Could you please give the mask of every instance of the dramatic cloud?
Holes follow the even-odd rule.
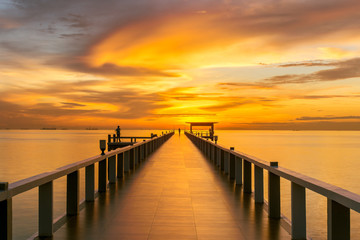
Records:
[[[263,83],[278,85],[281,84],[304,83],[319,81],[331,81],[342,80],[352,78],[356,78],[360,77],[360,58],[356,58],[348,60],[324,64],[315,63],[312,65],[308,63],[293,64],[279,65],[283,67],[296,66],[330,66],[334,68],[319,71],[309,74],[301,74],[285,75],[275,76],[264,80]]]
[[[358,30],[360,23],[360,2],[356,0],[282,1],[259,0],[251,1],[234,1],[204,0],[194,1],[172,0],[140,0],[136,1],[124,0],[84,0],[72,1],[15,0],[0,3],[0,127],[43,127],[67,124],[71,126],[112,126],[114,122],[121,120],[130,126],[166,127],[188,121],[215,120],[229,127],[233,121],[238,123],[266,121],[273,126],[291,121],[298,116],[317,116],[320,110],[332,116],[357,116],[360,104],[360,85],[356,84],[360,77],[360,34]],[[297,121],[307,122],[333,121],[354,122],[353,118],[331,118],[319,119],[308,117],[299,117]]]

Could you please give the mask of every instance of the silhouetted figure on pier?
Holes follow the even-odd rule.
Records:
[[[180,136],[181,131],[180,127],[178,130]]]
[[[118,126],[115,131],[116,131],[116,138],[119,143],[120,141],[120,132],[121,130],[119,126]]]

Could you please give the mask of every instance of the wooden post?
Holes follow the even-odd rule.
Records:
[[[229,174],[229,153],[226,151],[224,151],[224,170],[225,174]]]
[[[144,158],[146,159],[148,157],[149,153],[149,145],[148,141],[145,145],[145,154]]]
[[[134,148],[133,148],[131,149],[130,150],[130,169],[133,170],[135,169],[135,157]]]
[[[123,153],[119,153],[117,156],[117,176],[118,178],[122,178],[124,175],[124,155]]]
[[[235,158],[235,180],[237,185],[242,185],[242,165],[243,161],[242,158],[236,157]]]
[[[235,155],[234,155],[230,153],[229,158],[229,177],[232,181],[235,177]],[[234,147],[230,147],[230,150],[233,151],[234,151]]]
[[[221,168],[221,149],[217,148],[217,161],[216,166],[219,168]]]
[[[134,149],[135,159],[135,165],[138,165],[139,163],[139,147],[135,147]]]
[[[208,147],[207,148],[207,154],[209,159],[211,160],[211,145],[212,147],[211,143],[207,142]]]
[[[268,176],[268,187],[269,215],[270,218],[274,218],[278,219],[281,217],[280,200],[280,177],[274,174],[269,171]],[[278,166],[278,162],[270,162],[270,166],[272,167],[276,167]]]
[[[67,215],[77,215],[79,211],[79,170],[77,170],[67,175]]]
[[[291,182],[291,219],[292,219],[291,223],[292,232],[291,230],[292,235],[292,239],[306,239],[306,193],[305,188],[293,182]]]
[[[109,176],[109,183],[114,184],[112,183],[116,183],[116,155],[109,157],[108,160]]]
[[[13,239],[12,238],[12,198],[8,198],[8,199],[1,201],[0,202],[0,239],[9,240]],[[0,182],[0,192],[7,191],[8,191],[8,182]]]
[[[130,168],[130,153],[131,152],[127,151],[125,152],[124,153],[124,172],[129,172]]]
[[[254,165],[254,169],[255,173],[254,174],[255,179],[254,177],[255,193],[255,203],[262,203],[264,202],[264,198],[263,175],[263,168],[262,168],[258,166]]]
[[[350,209],[335,201],[328,198],[327,202],[328,222],[328,239],[331,240],[349,240],[350,238]]]
[[[38,205],[39,216],[38,223],[39,237],[51,237],[53,234],[53,181],[49,182],[39,186],[39,202],[38,200],[39,207]]]
[[[139,150],[140,155],[139,153],[140,157],[140,161],[143,161],[144,160],[144,156],[143,152],[144,148],[144,145],[140,145],[139,149],[140,151]]]
[[[224,155],[224,151],[223,150],[219,150],[221,151],[221,156],[220,167],[221,171],[224,171],[224,165],[225,159],[224,161],[225,156]]]
[[[244,160],[244,193],[251,193],[252,191],[252,169],[251,162]]]
[[[217,156],[216,149],[216,148],[213,144],[212,146],[212,163],[216,163],[216,156],[217,158],[216,154]]]
[[[107,186],[107,160],[106,158],[103,160],[99,161],[98,170],[99,174],[98,175],[98,191],[101,192],[106,192]]]
[[[95,169],[94,164],[90,164],[92,165],[86,166],[85,171],[85,197],[86,201],[91,202],[95,200]]]

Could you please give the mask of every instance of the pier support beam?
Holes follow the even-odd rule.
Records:
[[[237,185],[242,185],[242,162],[243,162],[242,158],[236,157],[235,158],[235,180]]]
[[[291,217],[292,239],[306,239],[306,193],[305,188],[293,182],[291,182]]]
[[[95,200],[95,168],[93,163],[85,168],[85,197],[86,201],[91,202]]]
[[[254,197],[255,199],[255,203],[263,203],[264,201],[264,195],[263,172],[263,168],[262,168],[258,166],[254,165],[254,178],[255,192]]]
[[[77,170],[67,175],[67,215],[77,215],[79,212],[79,171]]]
[[[51,237],[53,234],[53,181],[49,182],[39,186],[39,202],[38,200],[39,206],[38,205],[39,216],[38,223],[39,237]]]
[[[251,193],[252,191],[252,171],[251,162],[244,160],[244,193]]]
[[[0,239],[9,240],[13,239],[12,238],[12,198],[11,198],[1,201],[0,202]],[[0,185],[0,192],[7,191],[8,189],[8,183],[6,182],[1,182]]]
[[[268,198],[269,204],[269,217],[272,218],[278,219],[281,217],[280,206],[280,177],[274,174],[269,171],[268,176]],[[278,162],[270,162],[270,166],[272,167],[276,167],[278,166]]]
[[[327,202],[328,220],[328,239],[331,240],[349,240],[350,238],[350,209],[335,201],[328,198]]]

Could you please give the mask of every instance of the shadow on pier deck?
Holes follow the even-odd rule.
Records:
[[[124,180],[120,180],[115,184],[109,185],[110,190],[102,194],[92,203],[86,203],[85,209],[54,233],[54,239],[291,239],[290,235],[280,226],[280,221],[268,218],[268,214],[263,209],[262,204],[255,204],[250,194],[244,194],[241,190],[241,186],[236,186],[230,183],[225,175],[219,174],[219,170],[210,163],[189,139],[182,135],[175,135],[164,144],[132,173],[126,175]]]

